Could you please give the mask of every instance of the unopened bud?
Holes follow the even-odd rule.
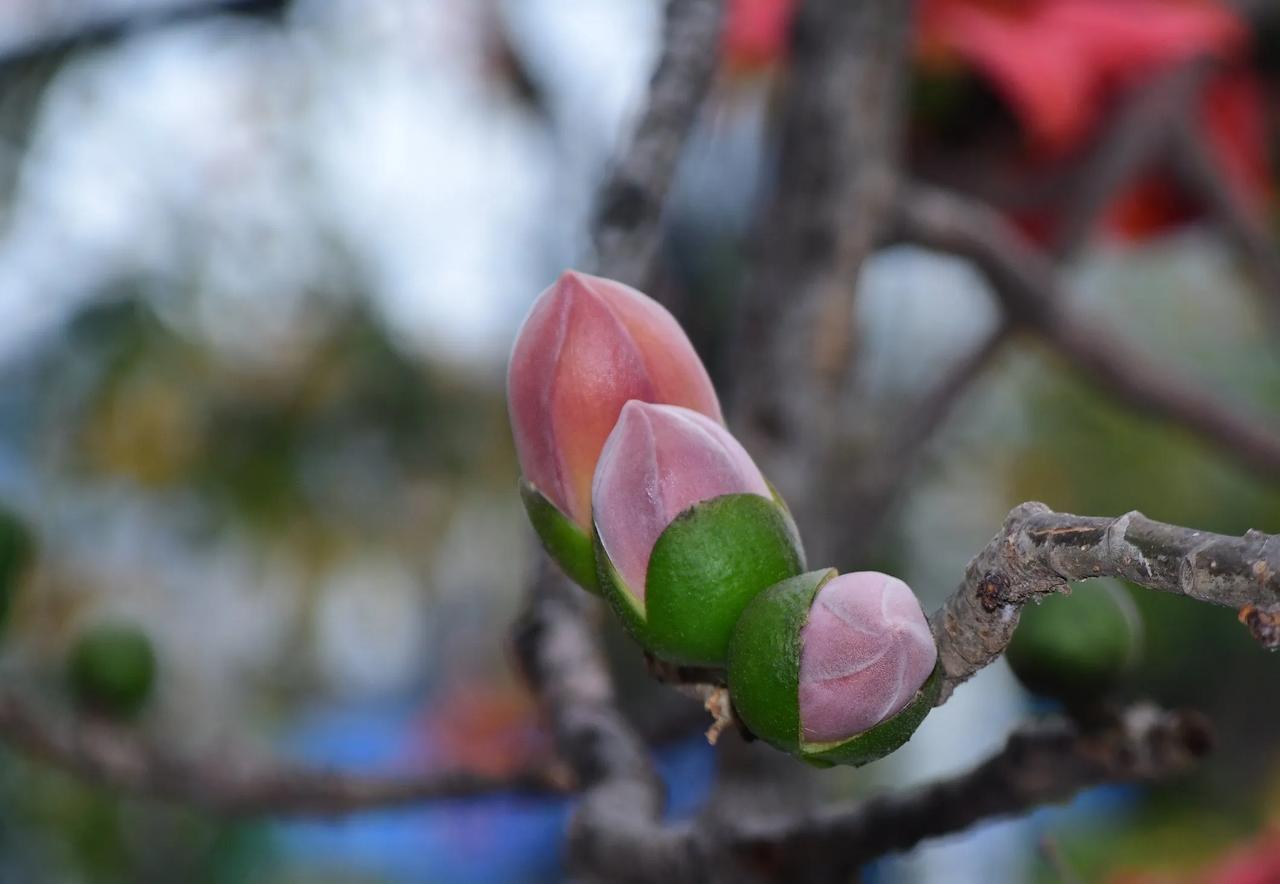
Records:
[[[803,557],[791,519],[746,451],[720,424],[687,408],[634,401],[627,403],[605,447],[595,475],[593,501],[600,583],[636,636],[656,654],[676,663],[722,665],[732,624],[744,606],[760,590],[803,569]]]
[[[625,403],[632,400],[685,406],[720,422],[721,414],[716,394],[705,369],[681,327],[665,308],[635,289],[607,279],[568,270],[537,298],[519,331],[512,351],[507,378],[508,405],[517,454],[523,475],[525,501],[536,529],[549,551],[574,578],[587,585],[593,583],[590,546],[592,477],[603,446]]]
[[[895,750],[907,741],[936,701],[939,685],[936,646],[919,603],[905,582],[879,572],[861,572],[839,575],[830,570],[813,572],[776,584],[760,594],[743,612],[730,644],[728,671],[730,689],[738,714],[751,730],[766,741],[816,764],[864,764]]]

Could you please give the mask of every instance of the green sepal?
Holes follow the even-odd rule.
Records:
[[[650,555],[643,601],[626,587],[594,532],[599,586],[631,634],[655,656],[675,664],[723,667],[733,627],[746,605],[763,589],[804,569],[803,552],[790,515],[777,501],[749,493],[723,495],[701,502],[681,512],[661,533]]]
[[[941,688],[941,666],[937,665],[911,700],[901,711],[864,732],[839,742],[805,743],[801,737],[798,688],[801,651],[801,633],[818,590],[837,574],[833,568],[810,572],[771,586],[754,599],[739,619],[730,646],[727,670],[729,688],[737,715],[754,735],[816,767],[828,767],[836,764],[860,766],[887,755],[905,743],[936,704]]]
[[[756,736],[785,751],[797,753],[800,730],[798,691],[801,633],[817,591],[838,573],[829,568],[805,573],[772,585],[761,593],[745,608],[736,625],[730,642],[727,663],[728,682],[736,714]]]
[[[1135,606],[1123,585],[1114,580],[1096,579],[1072,585],[1070,595],[1052,596],[1023,608],[1020,620],[1005,655],[1016,677],[1030,692],[1059,699],[1070,705],[1095,701],[1117,686],[1136,658],[1142,639],[1142,623]]]
[[[805,760],[853,766],[860,766],[879,759],[898,749],[907,742],[937,703],[942,683],[942,671],[939,663],[934,669],[911,701],[900,712],[861,733],[838,743],[808,744],[801,742],[800,753]]]
[[[35,559],[35,542],[29,529],[15,514],[5,508],[0,508],[0,629],[5,625],[14,595],[22,578]]]
[[[548,554],[575,583],[592,593],[599,595],[601,591],[597,582],[592,540],[577,524],[567,517],[531,484],[522,478],[519,483],[521,497],[530,521],[541,543]]]

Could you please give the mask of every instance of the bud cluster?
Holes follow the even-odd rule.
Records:
[[[508,402],[526,509],[543,545],[574,581],[606,598],[630,633],[652,654],[672,663],[725,668],[739,717],[759,736],[814,763],[864,763],[897,747],[908,738],[936,698],[936,650],[919,604],[906,584],[872,571],[838,576],[831,570],[806,573],[803,549],[790,512],[740,443],[726,428],[711,380],[681,327],[663,307],[639,291],[610,280],[568,270],[536,299],[515,340],[507,376]]]

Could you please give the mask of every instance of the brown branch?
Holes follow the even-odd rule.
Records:
[[[1148,706],[1138,706],[1126,710],[1110,723],[1087,730],[1069,719],[1057,718],[1028,725],[1015,732],[998,753],[966,773],[900,793],[881,796],[849,807],[829,810],[814,819],[780,821],[759,831],[736,834],[735,850],[773,864],[779,881],[814,864],[826,866],[830,880],[845,880],[860,865],[882,854],[910,849],[924,840],[959,832],[983,821],[1022,813],[1042,805],[1066,801],[1084,789],[1108,783],[1161,780],[1186,771],[1210,749],[1211,735],[1203,716],[1187,711],[1167,712]]]
[[[838,517],[840,534],[843,539],[840,552],[845,561],[859,562],[877,538],[877,532],[931,440],[969,391],[997,359],[1012,336],[1013,325],[1003,322],[951,368],[937,386],[913,403],[869,453],[851,448],[848,457],[852,462],[843,470],[837,469],[836,475],[846,474],[852,477],[846,486],[839,489]]]
[[[1216,61],[1201,56],[1173,67],[1147,84],[1134,89],[1083,158],[1070,172],[1071,186],[1063,204],[1052,244],[1041,263],[1047,269],[1050,263],[1071,257],[1083,244],[1118,191],[1168,152],[1181,122],[1186,119]],[[898,419],[897,424],[868,453],[856,445],[849,445],[848,463],[834,474],[852,476],[835,511],[841,530],[840,553],[852,561],[862,557],[928,443],[963,396],[1004,349],[1016,330],[1014,323],[1004,321],[960,360],[943,381]],[[1257,248],[1258,236],[1245,236],[1243,240]]]
[[[824,544],[814,540],[823,520],[810,511],[820,496],[814,493],[835,423],[837,397],[852,342],[852,294],[861,264],[881,234],[892,200],[898,170],[904,103],[905,60],[912,4],[891,0],[850,3],[845,0],[808,0],[797,14],[792,61],[785,85],[779,161],[773,195],[760,217],[757,254],[743,299],[742,321],[735,344],[735,414],[744,443],[787,499],[816,555]]]
[[[1051,250],[1059,259],[1075,255],[1095,228],[1099,218],[1121,190],[1167,151],[1177,122],[1186,117],[1188,108],[1196,108],[1206,76],[1213,70],[1215,59],[1200,57],[1178,65],[1132,91],[1071,177],[1073,182],[1056,226]]]
[[[569,828],[567,854],[572,870],[590,881],[609,876],[614,880],[693,880],[684,835],[661,825],[665,791],[652,768],[646,747],[622,716],[616,704],[611,679],[580,589],[572,586],[548,563],[542,560],[524,611],[513,631],[516,654],[530,686],[539,697],[559,749],[584,791]]]
[[[1280,614],[1280,538],[1252,530],[1242,537],[1232,537],[1156,522],[1135,511],[1116,518],[1078,516],[1054,512],[1041,503],[1023,503],[1010,513],[1000,533],[969,563],[962,584],[931,620],[945,677],[942,701],[960,684],[1001,654],[1012,637],[1022,605],[1037,597],[1064,590],[1069,582],[1104,576],[1124,579],[1150,589],[1239,609],[1251,632],[1266,648],[1280,648],[1280,632],[1272,628]]]
[[[608,276],[647,290],[661,235],[660,215],[681,150],[712,82],[719,54],[714,51],[721,27],[724,0],[669,0],[665,21],[663,50],[650,84],[647,103],[630,144],[613,171],[601,194],[595,232],[598,263]]]
[[[940,190],[919,188],[906,193],[898,203],[899,234],[908,240],[969,258],[985,273],[1009,320],[1033,331],[1071,365],[1094,381],[1101,389],[1140,412],[1174,422],[1229,453],[1268,478],[1280,478],[1280,434],[1223,402],[1224,396],[1177,377],[1166,367],[1153,363],[1129,347],[1108,328],[1080,314],[1063,295],[1054,265],[996,212],[982,203]]]
[[[1184,112],[1171,127],[1171,161],[1183,185],[1204,204],[1213,219],[1242,257],[1260,289],[1264,313],[1273,328],[1280,328],[1280,254],[1264,215],[1248,204],[1210,151],[1196,113]],[[1196,106],[1187,111],[1199,110]]]
[[[219,815],[339,815],[370,809],[512,792],[539,794],[564,791],[569,785],[567,775],[553,764],[545,764],[500,777],[461,770],[394,774],[376,777],[259,762],[250,763],[237,753],[199,759],[180,758],[165,748],[146,742],[135,730],[91,718],[55,724],[34,713],[27,701],[9,693],[0,697],[0,739],[11,748],[31,758],[70,773],[86,782],[134,796],[177,802]]]

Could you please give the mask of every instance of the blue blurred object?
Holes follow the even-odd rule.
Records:
[[[338,820],[277,823],[272,828],[280,853],[293,866],[323,868],[327,874],[377,875],[394,882],[530,882],[558,881],[564,878],[562,843],[573,800],[559,797],[538,798],[497,795],[491,797],[435,803],[421,807],[364,813]],[[419,709],[399,704],[344,709],[311,717],[287,741],[287,748],[313,764],[369,773],[393,771],[396,763],[421,753],[422,729],[416,725]],[[668,814],[673,820],[694,814],[710,792],[715,774],[714,753],[699,733],[661,748],[654,762],[669,791]]]

